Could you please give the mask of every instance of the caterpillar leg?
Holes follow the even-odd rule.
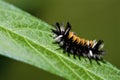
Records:
[[[90,63],[91,65],[92,63],[92,62],[91,58],[88,58]]]

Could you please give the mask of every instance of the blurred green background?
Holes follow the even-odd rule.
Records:
[[[73,27],[73,31],[74,31],[80,36],[87,39],[103,39],[105,44],[105,46],[104,48],[106,51],[105,59],[117,67],[120,68],[120,52],[119,54],[120,36],[120,0],[4,0],[28,12],[34,16],[35,16],[50,24],[53,24],[58,21],[58,22],[62,22],[66,23],[68,21],[71,23]],[[62,78],[47,72],[37,68],[24,63],[7,58],[6,57],[0,56],[0,80],[66,80]]]

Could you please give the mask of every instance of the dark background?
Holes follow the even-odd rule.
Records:
[[[4,0],[28,12],[34,16],[35,16],[50,24],[54,24],[56,21],[65,23],[68,21],[72,24],[73,28],[73,32],[74,31],[80,36],[84,38],[92,40],[93,39],[103,39],[105,43],[105,44],[104,48],[107,52],[104,58],[111,63],[117,67],[120,68],[120,55],[119,51],[120,47],[119,48],[120,42],[120,0]],[[16,61],[2,56],[0,56],[0,80],[59,80],[64,79],[44,71],[35,67],[31,66],[27,64]]]

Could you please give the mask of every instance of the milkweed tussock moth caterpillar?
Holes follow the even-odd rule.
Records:
[[[99,41],[93,40],[87,40],[77,36],[74,32],[71,31],[71,26],[69,22],[65,25],[67,26],[65,28],[64,25],[61,25],[57,22],[55,26],[55,29],[52,29],[52,31],[54,35],[55,43],[59,44],[60,48],[61,48],[65,51],[63,52],[68,52],[68,57],[71,53],[74,57],[75,59],[77,55],[80,59],[80,57],[88,58],[90,61],[91,63],[91,60],[95,60],[98,64],[100,64],[99,61],[104,62],[103,58],[103,54],[105,54],[105,51],[103,50],[102,49],[104,45],[103,42],[103,40],[97,40]]]

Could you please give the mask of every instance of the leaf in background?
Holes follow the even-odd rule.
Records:
[[[0,1],[0,54],[11,58],[20,61],[31,64],[32,65],[50,72],[58,75],[67,79],[76,80],[120,80],[120,71],[109,63],[103,64],[102,62],[100,67],[94,60],[93,63],[94,64],[90,64],[89,60],[86,60],[86,61],[82,58],[81,60],[77,59],[73,59],[73,56],[68,57],[66,53],[65,55],[62,51],[63,50],[56,50],[57,47],[58,49],[58,45],[51,43],[54,41],[50,35],[52,35],[50,30],[52,27],[46,23],[42,21],[19,9],[9,4],[2,1]]]

